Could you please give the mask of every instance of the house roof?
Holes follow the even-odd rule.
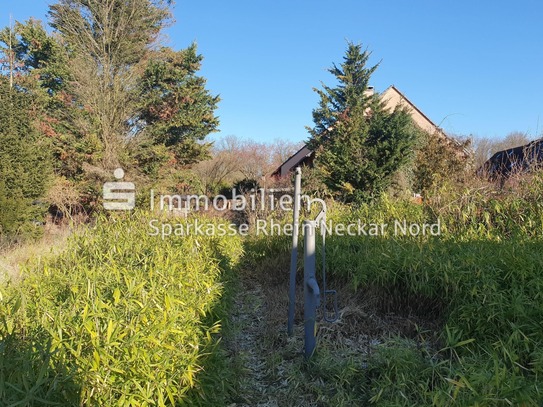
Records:
[[[492,155],[482,166],[477,169],[476,174],[479,176],[484,176],[491,180],[499,180],[503,181],[515,173],[524,173],[536,168],[540,168],[543,163],[543,137],[532,141],[527,144],[499,151]]]
[[[277,176],[281,177],[286,176],[294,168],[300,165],[306,159],[313,154],[313,151],[309,149],[308,145],[305,145],[301,148],[291,156],[272,173],[272,176]]]

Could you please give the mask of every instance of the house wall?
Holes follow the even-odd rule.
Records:
[[[392,110],[399,106],[405,107],[410,113],[412,119],[417,126],[431,135],[433,135],[454,148],[456,154],[467,159],[470,157],[470,152],[468,151],[457,142],[447,136],[442,129],[437,126],[413,104],[397,89],[392,85],[381,94],[380,98],[385,104],[386,109]]]
[[[398,106],[406,107],[410,113],[412,118],[416,125],[430,134],[434,134],[438,129],[436,125],[432,122],[418,110],[411,105],[406,99],[395,87],[391,86],[381,94],[381,100],[385,103],[385,107],[390,110],[394,110]]]

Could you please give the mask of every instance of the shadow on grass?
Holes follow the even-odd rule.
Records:
[[[223,295],[203,321],[203,328],[211,326],[217,321],[221,321],[221,332],[213,336],[213,341],[204,352],[205,356],[201,360],[202,371],[198,375],[198,385],[187,394],[184,405],[199,406],[224,406],[234,404],[247,405],[242,383],[247,381],[247,367],[239,350],[239,336],[247,334],[242,330],[247,329],[243,322],[233,320],[232,315],[244,311],[234,308],[240,305],[236,296],[245,285],[252,286],[256,279],[266,287],[283,286],[284,277],[288,278],[289,253],[283,258],[289,244],[289,240],[273,237],[266,237],[262,239],[250,238],[243,241],[244,255],[234,267],[219,247],[214,247],[214,257],[218,260],[222,273],[221,282],[224,288]],[[274,309],[286,313],[286,307],[278,306],[276,298]],[[263,350],[266,344],[257,342],[250,345]],[[270,298],[262,298],[265,309],[271,308],[267,303]],[[258,317],[251,314],[248,318]],[[262,335],[268,334],[263,331]]]
[[[51,350],[51,340],[44,334],[35,335],[31,333],[5,334],[0,331],[1,338],[0,345],[0,405],[8,407],[13,406],[80,406],[80,386],[75,379],[75,372],[55,362],[55,351]]]
[[[211,341],[201,353],[200,365],[202,369],[197,376],[198,383],[185,396],[183,400],[179,405],[205,407],[222,407],[230,404],[237,400],[239,391],[239,379],[241,367],[231,355],[225,345],[225,339],[233,336],[234,334],[229,317],[234,306],[234,297],[239,288],[239,274],[241,266],[239,263],[233,264],[231,258],[219,246],[213,246],[213,256],[218,262],[221,272],[220,282],[223,287],[223,294],[208,313],[201,321],[203,332],[207,331],[218,322],[220,323],[220,331],[211,335]]]

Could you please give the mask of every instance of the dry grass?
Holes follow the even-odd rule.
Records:
[[[283,253],[263,260],[243,270],[236,302],[236,310],[231,317],[236,327],[234,337],[227,338],[226,344],[231,356],[241,367],[240,388],[230,407],[350,406],[365,405],[367,400],[368,361],[374,349],[389,338],[398,336],[412,339],[418,342],[433,343],[439,323],[405,309],[391,309],[382,305],[383,293],[372,290],[354,292],[351,285],[337,281],[329,281],[330,286],[338,290],[340,317],[336,323],[326,323],[319,315],[318,332],[318,345],[314,357],[308,362],[303,355],[303,293],[302,270],[298,270],[296,301],[295,330],[292,338],[286,335],[288,299],[289,253]]]
[[[4,249],[0,253],[0,281],[11,280],[15,281],[19,279],[21,275],[21,269],[26,265],[39,263],[44,259],[55,255],[61,252],[66,246],[66,241],[73,231],[71,227],[63,225],[47,224],[44,231],[44,235],[37,241],[18,244]]]

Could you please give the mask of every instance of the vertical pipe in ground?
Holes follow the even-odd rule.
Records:
[[[293,224],[292,245],[290,269],[289,298],[288,319],[287,332],[290,337],[293,333],[295,310],[296,276],[297,267],[299,224],[300,201],[301,187],[301,168],[297,166],[295,176],[294,198],[293,219]]]
[[[320,300],[320,292],[316,278],[316,260],[315,245],[316,221],[304,221],[303,225],[304,239],[304,353],[306,358],[310,358],[315,350],[316,344],[316,313]]]

